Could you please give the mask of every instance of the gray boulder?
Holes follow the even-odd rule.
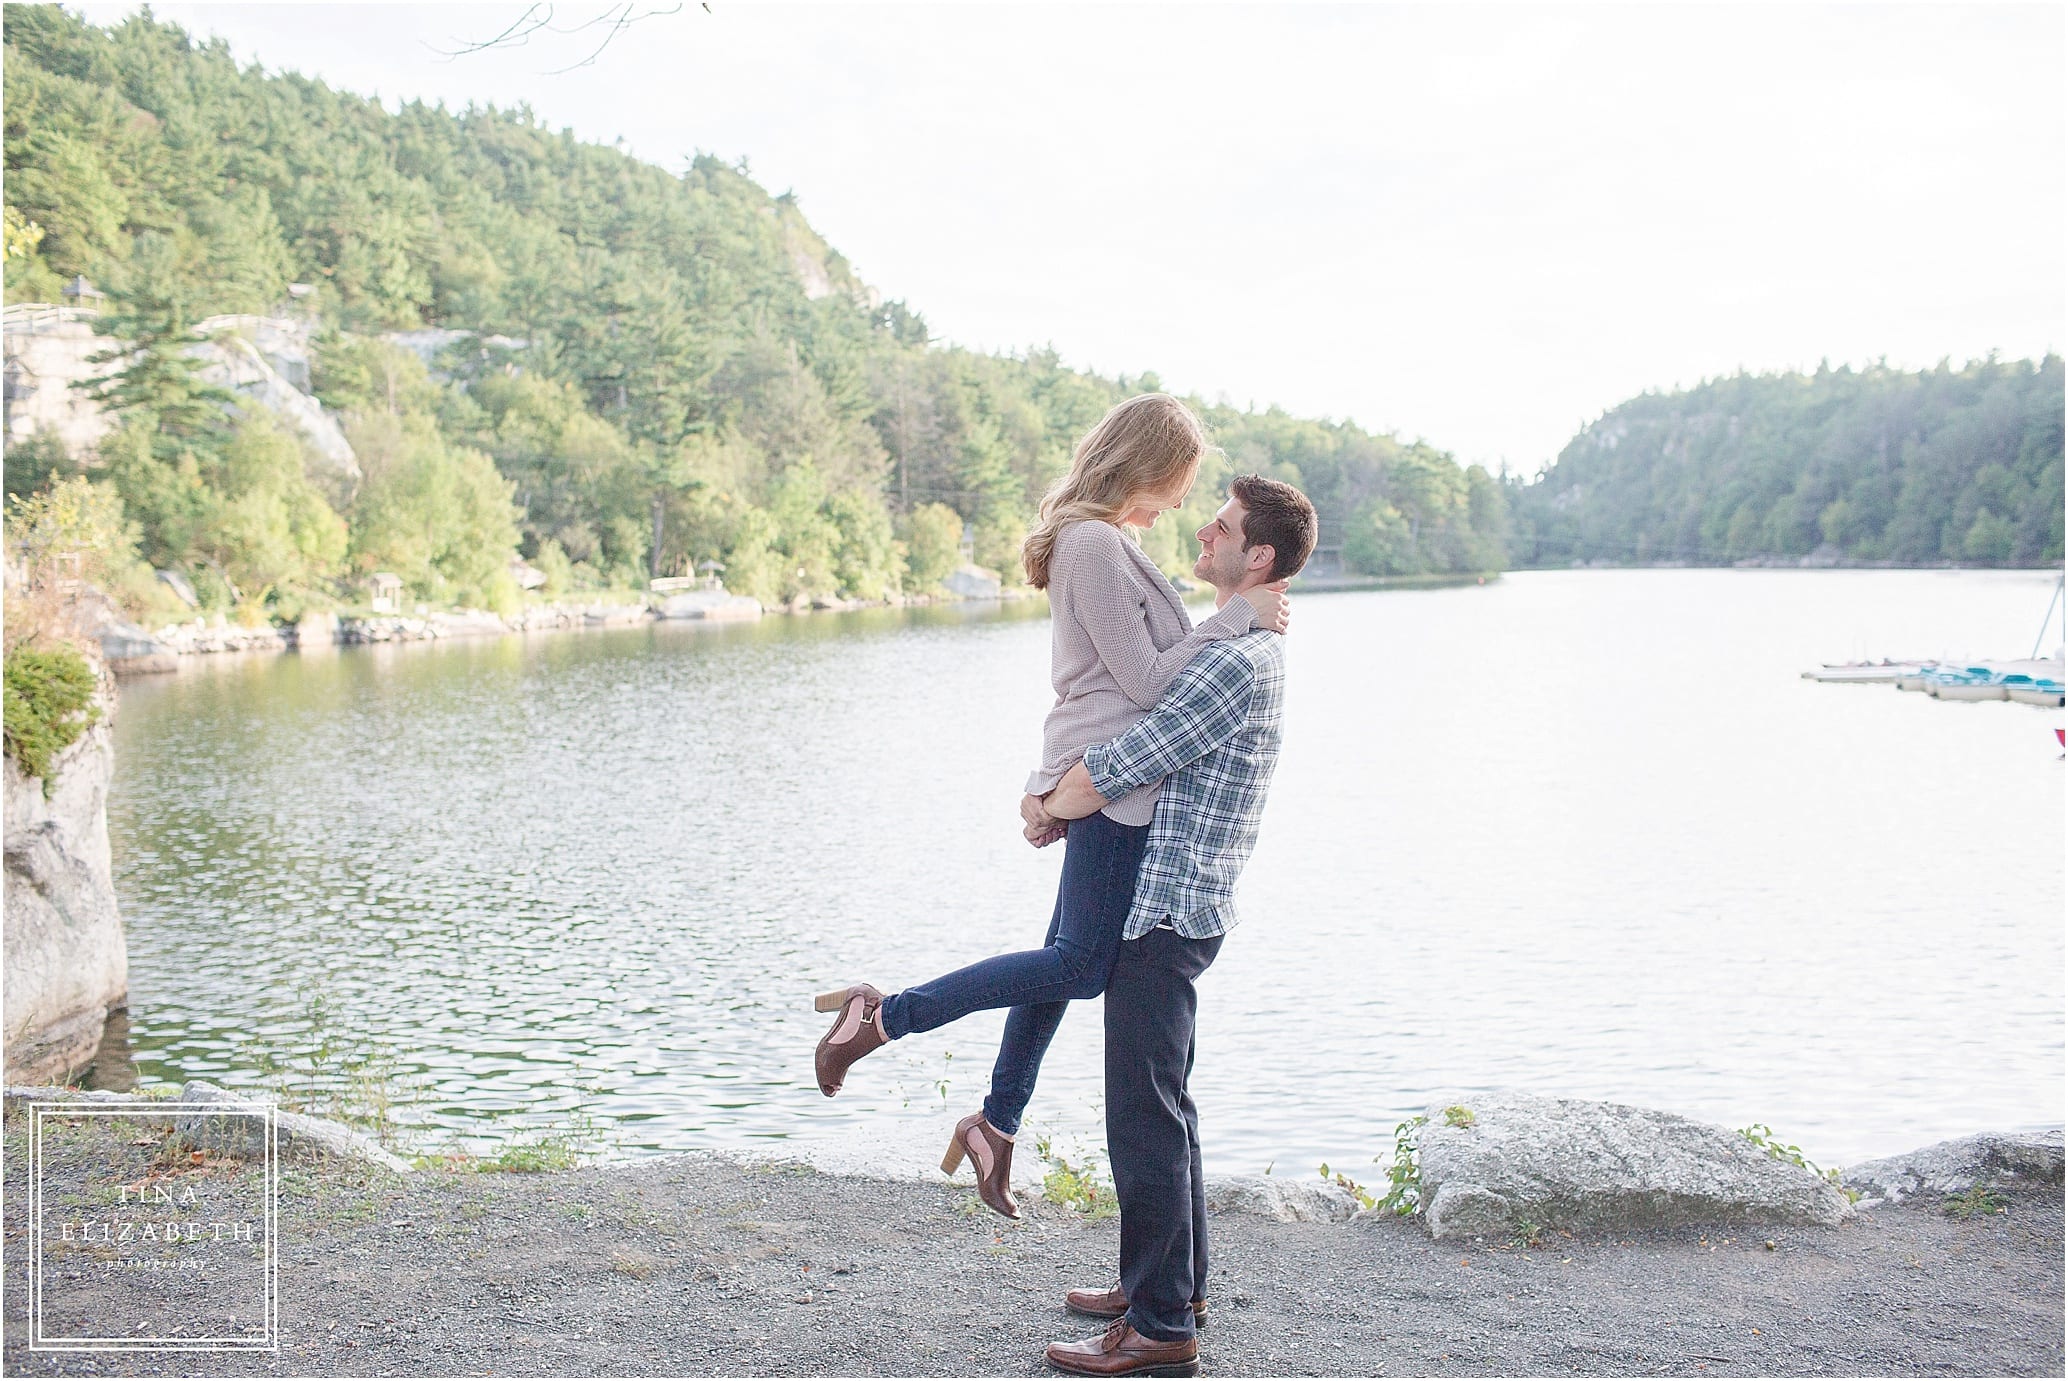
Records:
[[[98,697],[102,718],[51,762],[52,795],[45,797],[43,780],[24,776],[11,756],[4,761],[4,963],[0,963],[0,1009],[5,1012],[4,1061],[8,1082],[29,1083],[61,1079],[90,1063],[101,1039],[109,1012],[126,1004],[127,974],[126,943],[112,878],[105,805],[113,768],[111,721],[116,702],[111,683],[103,679]]]
[[[1001,598],[1002,580],[997,573],[966,562],[949,573],[942,581],[942,587],[952,595],[965,600],[984,600]]]
[[[1852,1205],[1836,1185],[1802,1167],[1774,1159],[1738,1132],[1653,1109],[1503,1092],[1460,1097],[1431,1105],[1418,1132],[1422,1217],[1432,1237],[1509,1233],[1525,1222],[1542,1227],[1622,1229],[1701,1224],[1787,1223],[1833,1225],[1851,1216]],[[1445,1109],[1455,1106],[1470,1110],[1468,1125],[1452,1126]]]
[[[275,1146],[282,1161],[318,1161],[334,1159],[378,1166],[403,1176],[411,1173],[411,1167],[368,1137],[332,1121],[279,1110],[275,1115]],[[251,1159],[264,1155],[264,1124],[255,1118],[188,1110],[175,1115],[175,1128],[194,1146]],[[193,1080],[183,1086],[179,1102],[194,1104],[249,1104],[268,1100],[237,1094],[205,1081]]]
[[[1335,1184],[1310,1180],[1240,1175],[1207,1177],[1206,1200],[1209,1211],[1219,1214],[1244,1214],[1286,1222],[1332,1222],[1348,1220],[1359,1210],[1359,1202],[1348,1192]]]
[[[1975,1135],[1937,1143],[1902,1155],[1875,1160],[1851,1167],[1841,1176],[1845,1185],[1865,1195],[1860,1205],[1897,1204],[1914,1197],[1960,1194],[1979,1185],[1990,1187],[2063,1184],[2063,1131],[2056,1129],[2041,1132]]]

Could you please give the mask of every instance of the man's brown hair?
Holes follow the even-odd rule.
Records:
[[[1289,579],[1303,567],[1316,542],[1318,521],[1313,504],[1301,491],[1289,484],[1252,474],[1235,478],[1230,489],[1245,511],[1242,539],[1244,550],[1264,543],[1273,547],[1275,552],[1271,580]]]

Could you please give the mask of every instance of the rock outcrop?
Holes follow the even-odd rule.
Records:
[[[1914,1197],[1958,1195],[1978,1186],[1993,1188],[2040,1184],[2058,1187],[2063,1183],[2063,1131],[2055,1129],[2041,1132],[1975,1135],[1942,1142],[1907,1153],[1856,1165],[1843,1172],[1842,1183],[1863,1195],[1862,1208],[1881,1203],[1899,1204]]]
[[[5,759],[4,899],[4,1065],[8,1083],[36,1083],[59,1078],[89,1062],[99,1044],[108,1013],[126,1003],[128,970],[125,939],[112,880],[105,802],[114,764],[110,725],[115,703],[113,681],[101,674],[100,720],[52,762],[51,796],[45,798],[43,779],[24,776],[11,758]]]
[[[759,619],[763,612],[760,603],[752,597],[730,593],[721,588],[711,589],[707,588],[666,594],[656,597],[654,605],[656,616],[663,620],[737,621]]]
[[[366,1136],[334,1121],[278,1110],[273,1118],[276,1153],[282,1161],[314,1161],[337,1159],[378,1166],[400,1175],[411,1174],[413,1168]],[[264,1125],[255,1117],[214,1114],[202,1108],[180,1111],[175,1118],[176,1131],[194,1146],[250,1160],[263,1156]],[[190,1080],[183,1086],[178,1101],[185,1104],[250,1105],[268,1100],[238,1094],[202,1080]]]
[[[196,323],[197,340],[184,352],[203,362],[200,377],[266,409],[292,427],[306,443],[311,478],[321,483],[336,504],[347,500],[362,478],[358,462],[335,417],[309,393],[312,320],[295,316],[224,315]],[[73,456],[90,451],[112,429],[113,421],[87,392],[72,385],[107,376],[122,366],[116,360],[93,360],[124,349],[124,341],[95,333],[96,312],[90,309],[23,303],[5,310],[4,339],[8,442],[19,442],[40,431],[56,435]]]
[[[1219,1214],[1242,1214],[1264,1217],[1283,1222],[1336,1222],[1348,1220],[1360,1210],[1360,1204],[1348,1191],[1330,1182],[1261,1176],[1207,1176],[1206,1201],[1209,1211]]]
[[[1422,1218],[1433,1237],[1512,1233],[1522,1225],[1611,1230],[1698,1224],[1795,1223],[1833,1225],[1851,1216],[1852,1205],[1836,1184],[1802,1167],[1771,1157],[1741,1133],[1661,1111],[1623,1105],[1502,1092],[1469,1096],[1430,1106],[1418,1133]]]

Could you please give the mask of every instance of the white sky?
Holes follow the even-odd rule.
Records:
[[[813,224],[886,296],[907,298],[941,338],[986,349],[1053,344],[1069,363],[1131,373],[1155,368],[1169,387],[1421,436],[1466,458],[1535,471],[1586,421],[1630,395],[1727,372],[1886,358],[1906,367],[1987,354],[2035,355],[2068,342],[2064,242],[2064,9],[2050,5],[1399,6],[803,6],[690,0],[681,13],[638,23],[588,67],[550,76],[589,51],[589,35],[540,35],[527,48],[445,60],[431,49],[498,32],[523,5],[157,4],[158,17],[229,40],[238,55],[382,97],[529,105],[546,121],[676,170],[697,149],[740,158],[770,191],[794,190]],[[560,4],[559,23],[596,15],[600,6]],[[102,23],[134,6],[82,5]]]

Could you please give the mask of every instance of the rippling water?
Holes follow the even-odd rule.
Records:
[[[1437,1091],[1504,1087],[1642,1102],[1733,1125],[1762,1120],[1821,1162],[1840,1163],[1982,1128],[2058,1125],[2063,1095],[2063,781],[2050,712],[1800,681],[1804,666],[1857,656],[2026,653],[2053,579],[2030,573],[1645,571],[1518,574],[1482,588],[1303,596],[1289,648],[1289,733],[1237,930],[1204,983],[1197,1090],[1212,1167],[1239,1171],[1369,1165],[1399,1118]],[[110,821],[132,957],[132,1040],[144,1076],[256,1085],[266,1061],[386,1049],[424,1096],[402,1110],[422,1141],[476,1146],[586,1114],[621,1155],[802,1140],[866,1163],[916,1168],[981,1095],[1001,1021],[987,1014],[872,1055],[829,1102],[812,1082],[813,991],[856,978],[891,988],[1041,937],[1062,853],[1023,845],[1014,808],[1047,702],[1045,610],[1008,606],[776,618],[748,627],[682,625],[189,663],[178,676],[126,682]],[[1099,1139],[1100,1011],[1088,1002],[1065,1022],[1030,1113],[1030,1127]]]

